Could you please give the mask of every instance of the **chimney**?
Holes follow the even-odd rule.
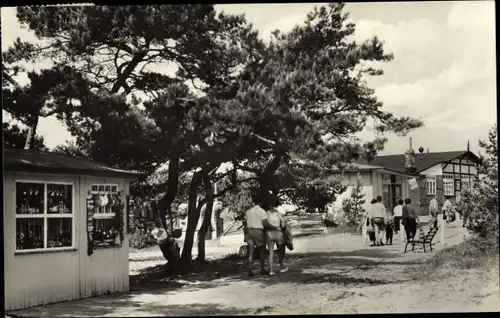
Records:
[[[430,153],[429,148],[427,148],[427,153]]]
[[[405,163],[404,161],[405,167],[405,171],[408,173],[415,173],[417,169],[416,170],[415,157],[415,153],[412,147],[412,139],[410,136],[409,141],[409,148],[406,152],[405,150]]]
[[[468,139],[467,144],[467,151],[470,151],[470,143]]]

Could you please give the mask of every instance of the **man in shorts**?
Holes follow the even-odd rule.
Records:
[[[382,201],[382,197],[378,196],[376,199],[377,202],[371,206],[371,216],[370,214],[371,221],[375,230],[376,242],[376,246],[384,245],[383,240],[384,235],[385,237],[385,219],[386,209]]]
[[[406,237],[407,241],[413,240],[416,234],[417,228],[417,217],[416,213],[414,209],[411,205],[411,199],[407,198],[405,200],[405,204],[403,208],[403,215],[402,224],[404,225],[406,233]]]
[[[433,196],[432,200],[430,201],[429,206],[430,221],[429,223],[431,228],[433,227],[437,227],[438,215],[438,204],[436,196]]]
[[[252,193],[252,199],[255,205],[246,211],[245,212],[245,217],[248,251],[248,276],[254,276],[252,268],[254,251],[258,254],[260,262],[261,274],[265,274],[269,273],[265,269],[264,265],[265,255],[264,255],[266,246],[265,235],[265,230],[266,228],[278,230],[268,222],[268,217],[266,211],[260,207],[260,197],[257,193]]]

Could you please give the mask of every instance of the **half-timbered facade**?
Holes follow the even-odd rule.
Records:
[[[436,195],[439,206],[441,207],[447,197],[453,202],[457,202],[460,198],[462,191],[471,187],[478,172],[477,167],[479,159],[475,154],[468,150],[465,151],[452,151],[448,152],[420,153],[413,154],[415,164],[414,173],[423,177],[418,179],[419,194],[417,199],[422,213],[424,214],[428,213],[428,206],[431,199]],[[369,163],[375,165],[402,172],[408,171],[408,167],[405,167],[405,154],[398,155],[378,156]]]

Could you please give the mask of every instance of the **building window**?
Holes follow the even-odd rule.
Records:
[[[471,184],[470,179],[471,179],[469,175],[463,175],[462,178],[462,191],[465,190],[469,189],[471,188]]]
[[[48,183],[32,181],[18,181],[16,184],[15,194],[16,202],[16,251],[25,250],[40,250],[55,249],[73,247],[74,228],[73,209],[74,209],[73,184],[65,183]]]
[[[426,194],[429,195],[436,195],[436,187],[437,189],[436,182],[436,176],[426,176]]]
[[[453,174],[443,174],[443,185],[444,195],[449,196],[453,196],[454,194],[454,181]]]
[[[117,227],[115,218],[117,208],[122,208],[122,199],[118,189],[118,185],[114,184],[93,184],[90,193],[95,204],[94,203],[95,208],[93,218],[93,241],[94,247],[120,245],[119,234],[119,229]]]

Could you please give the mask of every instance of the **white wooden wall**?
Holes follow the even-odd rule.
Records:
[[[356,184],[358,177],[360,178],[363,185],[363,190],[365,203],[363,205],[364,209],[368,210],[371,200],[377,196],[377,193],[382,193],[382,179],[379,172],[365,171],[367,172],[344,172],[344,183],[348,185],[352,189]],[[341,202],[338,202],[339,206],[341,206]]]
[[[91,256],[87,256],[86,201],[87,193],[93,183],[116,183],[126,196],[129,190],[129,183],[121,179],[96,178],[60,175],[13,173],[6,172],[4,176],[4,272],[5,281],[4,288],[6,310],[21,309],[50,303],[77,299],[109,293],[129,291],[128,252],[128,235],[126,235],[121,247],[113,247],[101,249],[95,249]],[[74,182],[74,196],[75,204],[74,219],[74,243],[75,248],[71,250],[24,253],[15,253],[15,233],[16,229],[15,208],[15,180],[21,178],[49,182],[53,181],[66,182]],[[126,225],[126,214],[124,220]]]
[[[439,163],[421,172],[420,173],[420,174],[425,175],[431,175],[433,176],[442,175],[443,171],[443,164]]]

